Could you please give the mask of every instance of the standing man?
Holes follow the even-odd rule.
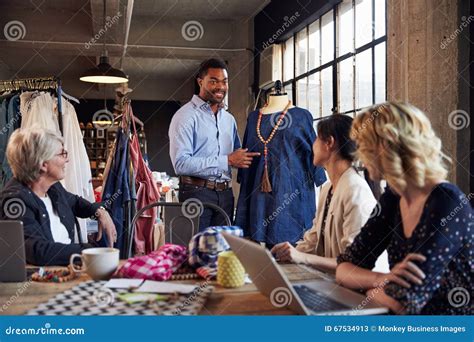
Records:
[[[179,201],[183,202],[191,198],[195,198],[200,201],[216,204],[224,210],[232,220],[234,209],[234,198],[232,190],[231,167],[242,168],[249,168],[253,158],[261,153],[252,153],[242,149],[234,117],[224,109],[224,101],[228,88],[228,76],[225,63],[220,60],[212,58],[202,62],[196,77],[200,88],[199,95],[194,95],[191,100],[176,112],[172,119],[169,130],[170,148],[170,157],[176,173],[180,178]],[[200,218],[200,231],[209,226],[225,224],[223,218],[211,209],[205,209]]]

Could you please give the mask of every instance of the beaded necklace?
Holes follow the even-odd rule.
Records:
[[[267,145],[273,138],[275,134],[282,122],[284,117],[286,114],[290,105],[291,105],[291,101],[287,101],[289,102],[281,113],[275,125],[268,138],[269,139],[264,139],[261,134],[260,128],[263,115],[262,111],[260,108],[257,124],[256,130],[259,140],[263,143],[264,147],[263,153],[264,157],[264,170],[262,179],[261,190],[263,192],[272,192],[272,188],[269,177],[268,172],[268,149]]]

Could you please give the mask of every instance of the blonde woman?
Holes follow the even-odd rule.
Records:
[[[465,195],[454,185],[445,181],[447,171],[444,165],[440,139],[435,134],[428,119],[421,110],[412,105],[404,103],[386,103],[374,107],[358,115],[354,121],[351,133],[358,146],[358,155],[367,168],[373,180],[385,179],[390,188],[380,199],[380,213],[369,220],[344,254],[339,256],[336,277],[337,281],[346,287],[366,290],[369,298],[385,305],[397,314],[473,314],[473,308],[468,297],[473,285],[473,211]],[[388,250],[390,273],[386,274],[370,271],[378,255],[385,249]]]

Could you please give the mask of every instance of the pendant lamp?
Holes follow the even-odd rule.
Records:
[[[80,78],[81,81],[93,83],[106,83],[110,84],[117,83],[124,83],[128,82],[128,78],[126,74],[122,71],[118,69],[112,67],[109,63],[106,48],[106,32],[105,30],[103,42],[104,51],[100,58],[99,64],[97,66],[86,71],[83,74]],[[104,0],[103,21],[103,27],[106,28],[106,0]]]

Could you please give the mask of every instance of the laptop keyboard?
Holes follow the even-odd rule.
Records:
[[[331,299],[326,295],[322,293],[308,287],[304,285],[295,285],[294,288],[297,293],[307,308],[315,312],[336,311],[349,309],[349,307]]]

